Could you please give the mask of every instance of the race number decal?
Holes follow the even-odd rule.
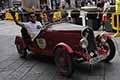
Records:
[[[36,39],[37,44],[39,48],[43,49],[46,48],[46,42],[44,38],[40,38]]]

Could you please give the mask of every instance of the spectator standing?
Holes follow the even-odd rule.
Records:
[[[81,7],[84,7],[86,4],[86,0],[81,0]]]
[[[75,4],[75,0],[71,0],[71,4],[70,2],[71,6],[71,8],[75,8],[76,7]]]
[[[75,4],[76,8],[80,8],[81,6],[81,0],[75,0]]]
[[[4,0],[0,0],[0,5],[1,9],[4,9],[5,7],[5,1]]]
[[[111,27],[107,25],[111,24],[109,23],[109,19],[110,19],[108,15],[108,12],[110,8],[110,2],[107,0],[103,1],[106,3],[104,3],[103,12],[102,20],[103,22],[103,26],[106,31],[112,31]]]
[[[92,0],[93,5],[97,4],[97,0]]]
[[[98,28],[100,28],[101,27],[102,17],[103,14],[102,13],[104,5],[104,0],[99,0],[97,4],[97,20]]]
[[[65,7],[70,8],[71,8],[72,4],[73,1],[74,3],[74,0],[65,0],[66,4],[65,2]]]
[[[93,5],[92,0],[87,0],[87,4],[88,6]]]
[[[102,19],[103,21],[107,21],[108,19],[108,15],[107,17],[108,11],[110,8],[110,4],[108,0],[105,0],[105,1],[103,9],[103,14]]]
[[[65,8],[65,4],[66,4],[65,0],[61,0],[60,4],[60,8]]]
[[[57,4],[56,0],[51,0],[51,5],[53,10],[56,9],[56,4]]]

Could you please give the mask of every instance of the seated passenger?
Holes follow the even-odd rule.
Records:
[[[29,21],[27,23],[23,23],[17,20],[16,21],[15,14],[13,11],[10,11],[12,16],[13,16],[13,18],[16,24],[23,28],[25,28],[30,36],[32,41],[35,39],[40,32],[43,26],[42,25],[39,21],[36,20],[36,17],[34,12],[29,13]]]

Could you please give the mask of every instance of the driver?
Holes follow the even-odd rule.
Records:
[[[11,9],[10,13],[11,11],[11,15],[12,15],[15,22],[15,23],[21,27],[24,27],[27,31],[30,36],[32,41],[35,39],[40,32],[43,26],[42,25],[39,21],[36,20],[36,17],[34,12],[30,12],[29,15],[29,21],[27,23],[23,23],[17,20],[15,16],[15,14]]]

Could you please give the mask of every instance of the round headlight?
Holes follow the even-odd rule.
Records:
[[[106,42],[107,38],[106,34],[103,33],[100,35],[101,39],[102,42]]]
[[[88,42],[86,38],[84,36],[80,41],[81,47],[83,48],[87,48],[88,46]]]
[[[101,42],[106,42],[106,40],[103,36],[101,39]]]

